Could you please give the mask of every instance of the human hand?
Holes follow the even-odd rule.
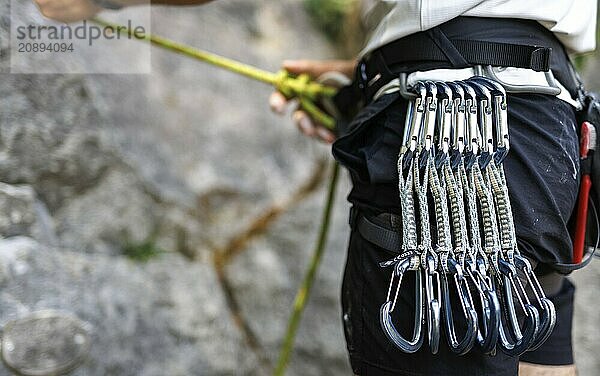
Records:
[[[289,60],[283,62],[283,69],[293,74],[308,74],[311,78],[315,79],[327,72],[338,72],[348,77],[352,77],[356,63],[354,60],[329,60],[323,61],[301,60]],[[313,137],[327,143],[332,143],[335,139],[335,135],[329,130],[310,117],[311,116],[301,109],[296,109],[292,115],[293,121],[302,133],[309,137]],[[283,114],[290,102],[282,93],[276,91],[269,97],[269,103],[272,111],[278,114]]]
[[[90,18],[94,16],[102,10],[102,8],[98,6],[91,0],[34,0],[43,16],[57,21],[66,23],[75,22]]]

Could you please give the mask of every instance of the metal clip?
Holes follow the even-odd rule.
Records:
[[[439,347],[441,312],[441,305],[440,300],[442,297],[440,287],[439,273],[437,271],[437,261],[433,252],[426,251],[424,270],[425,280],[425,292],[427,312],[428,336],[430,349],[433,354],[437,354]]]
[[[437,81],[436,84],[440,93],[438,117],[437,122],[437,142],[438,152],[436,155],[436,168],[439,168],[449,156],[451,140],[453,109],[454,101],[453,103],[452,89],[446,83]]]
[[[391,317],[391,313],[394,309],[404,274],[416,264],[418,265],[418,257],[414,256],[403,260],[397,263],[393,271],[386,301],[380,308],[380,324],[388,338],[402,351],[408,353],[413,353],[419,350],[422,345],[423,340],[422,329],[422,322],[424,314],[423,309],[422,280],[421,272],[417,271],[416,275],[415,294],[416,310],[415,314],[413,335],[411,339],[407,339],[402,336],[395,327]],[[390,300],[393,283],[396,276],[398,279],[394,300]]]
[[[408,100],[407,108],[403,133],[402,143],[400,149],[400,156],[404,156],[408,152],[411,150],[412,143],[411,137],[413,121],[413,117],[415,116],[415,100]]]
[[[486,273],[487,266],[483,255],[478,255],[466,261],[466,271],[478,293],[482,311],[481,322],[483,325],[483,331],[479,326],[477,329],[477,342],[482,352],[486,354],[491,354],[495,352],[499,334],[500,313],[501,314],[499,301],[490,278]]]
[[[480,166],[483,170],[491,160],[494,152],[494,141],[492,117],[493,111],[491,94],[490,90],[486,87],[474,81],[468,81],[467,84],[471,86],[475,91],[477,95],[478,119],[479,127],[482,139],[480,144],[481,150],[479,161]]]
[[[508,121],[507,104],[507,98],[505,88],[497,82],[484,77],[475,77],[470,80],[484,85],[490,89],[493,97],[493,120],[495,133],[496,149],[494,155],[494,159],[497,164],[501,163],[508,153],[510,147],[509,144]]]
[[[468,171],[475,161],[480,150],[481,140],[481,135],[478,124],[478,114],[476,93],[472,87],[463,82],[460,81],[455,83],[464,89],[465,105],[465,112],[466,124],[465,128],[466,138],[468,141],[465,146],[464,159],[465,163],[465,167]]]
[[[438,103],[438,90],[436,85],[432,81],[427,81],[425,84],[427,94],[425,116],[421,137],[420,151],[421,165],[422,168],[430,153],[433,153],[432,147],[434,143],[434,136]]]
[[[467,130],[466,129],[466,120],[465,113],[466,109],[464,89],[459,85],[455,83],[448,83],[447,85],[451,88],[453,101],[452,132],[451,153],[450,151],[451,166],[454,170],[462,160],[462,155],[465,150]]]
[[[516,274],[515,266],[502,259],[498,261],[501,277],[498,281],[502,283],[502,289],[496,291],[501,293],[504,303],[502,306],[504,311],[503,316],[507,318],[507,323],[501,319],[500,324],[500,346],[503,352],[510,356],[518,356],[528,350],[528,349],[536,338],[539,327],[539,315],[537,310],[529,301],[521,283]],[[522,328],[519,326],[519,322],[514,304],[513,294],[516,296],[525,315],[524,323]],[[520,289],[513,287],[518,285]]]
[[[425,85],[419,82],[414,86],[414,90],[419,94],[413,99],[409,100],[405,122],[402,144],[400,150],[400,154],[402,157],[402,171],[409,167],[410,161],[413,157],[421,140],[421,132],[427,106],[426,90]]]
[[[528,350],[532,351],[540,347],[548,338],[552,332],[556,323],[556,312],[553,302],[547,299],[539,282],[533,271],[530,262],[525,258],[519,254],[514,254],[515,267],[526,276],[528,283],[538,304],[541,311],[541,319],[538,334],[531,343]]]
[[[466,329],[462,339],[458,340],[454,323],[447,274],[442,275],[442,286],[444,305],[445,327],[446,333],[451,351],[459,355],[467,353],[473,346],[477,337],[477,325],[478,321],[477,314],[474,308],[469,290],[460,265],[452,258],[447,258],[447,267],[454,280],[462,310],[466,323]]]

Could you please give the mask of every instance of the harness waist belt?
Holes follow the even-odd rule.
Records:
[[[552,72],[555,78],[563,84],[571,96],[575,96],[577,84],[573,79],[567,55],[562,45],[551,32],[535,21],[511,19],[471,17],[458,17],[436,27],[399,38],[364,55],[357,66],[354,85],[346,87],[339,91],[334,101],[347,119],[351,119],[357,110],[369,102],[382,86],[397,77],[399,73],[408,73],[438,69],[459,69],[477,66],[486,67],[508,67],[531,70],[533,72]]]
[[[552,49],[548,47],[474,40],[448,39],[449,41],[464,60],[465,65],[481,65],[502,66],[531,69],[535,71],[548,71],[550,67],[550,58]],[[407,37],[399,39],[385,45],[377,50],[382,56],[388,65],[426,61],[440,61],[444,62],[449,60],[449,53],[433,45],[428,33],[418,33]],[[433,48],[421,48],[428,45]]]

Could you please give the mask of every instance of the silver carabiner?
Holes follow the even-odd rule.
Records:
[[[505,289],[505,299],[512,300],[512,288],[507,290],[507,286],[515,286],[514,292],[524,312],[531,319],[536,318],[536,329],[532,338],[526,338],[522,340],[527,343],[527,349],[534,349],[539,347],[549,336],[556,322],[556,314],[554,306],[551,301],[546,298],[528,260],[521,256],[518,248],[512,215],[511,206],[503,170],[501,165],[497,166],[494,160],[487,167],[488,182],[493,192],[498,211],[498,217],[500,222],[502,250],[505,258],[499,260],[500,271]],[[512,327],[515,339],[519,340],[521,336],[521,330],[516,319],[514,308],[506,301],[509,317],[509,323]],[[517,275],[517,269],[525,276],[541,311],[541,321],[537,310],[530,302],[528,295],[522,282]],[[508,348],[511,354],[523,350],[524,345],[505,342],[513,349]]]
[[[414,201],[412,193],[414,177],[419,175],[414,170],[418,162],[415,158],[410,158],[411,164],[408,170],[408,175],[405,179],[401,160],[404,156],[400,154],[398,163],[399,175],[399,188],[402,211],[403,229],[403,248],[405,252],[392,259],[379,265],[383,267],[395,265],[392,274],[387,293],[386,302],[380,307],[380,324],[385,334],[392,343],[404,352],[411,353],[418,351],[423,341],[422,330],[423,310],[422,277],[419,268],[420,260],[416,252],[417,246],[416,223],[414,211]],[[403,277],[408,270],[415,270],[417,275],[415,290],[416,309],[413,335],[411,339],[404,338],[396,329],[391,318],[391,314],[395,308]],[[392,293],[396,277],[398,279],[393,300]]]
[[[517,253],[514,256],[515,267],[526,276],[528,283],[539,306],[541,312],[540,323],[538,334],[530,345],[528,350],[532,351],[538,348],[548,339],[552,332],[556,323],[556,311],[553,303],[546,297],[542,288],[537,278],[534,273],[529,260]]]
[[[445,83],[437,80],[436,85],[439,93],[437,119],[437,149],[438,153],[436,153],[436,168],[439,168],[449,156],[451,141],[452,120],[453,114],[453,108],[454,104],[453,100],[452,89]]]
[[[515,266],[500,258],[499,263],[500,277],[497,281],[502,283],[502,288],[497,290],[502,296],[504,303],[501,307],[503,308],[504,312],[503,316],[507,318],[507,323],[501,319],[500,324],[500,346],[503,352],[510,356],[518,356],[528,350],[537,336],[540,322],[538,311],[529,301],[523,290],[523,286],[517,276]],[[520,327],[514,304],[513,293],[517,298],[525,315],[523,327]],[[515,285],[522,289],[514,288]]]
[[[496,344],[498,340],[500,319],[500,304],[491,279],[486,273],[487,267],[484,255],[477,255],[472,259],[466,259],[466,268],[467,276],[470,278],[478,293],[482,311],[481,321],[483,328],[477,327],[477,342],[482,352],[486,354],[493,354],[496,348]]]
[[[403,132],[402,143],[400,147],[399,155],[404,159],[407,153],[411,153],[412,144],[411,135],[412,134],[413,118],[415,115],[416,108],[415,107],[415,100],[409,100],[407,106],[405,121]]]
[[[501,84],[486,77],[473,77],[470,80],[484,85],[491,90],[493,106],[493,120],[495,132],[496,143],[496,149],[494,154],[494,158],[497,164],[501,163],[507,155],[510,148],[508,126],[507,97],[506,91]]]
[[[396,263],[392,275],[386,301],[380,308],[380,324],[387,338],[397,347],[404,352],[409,353],[413,353],[417,351],[421,348],[423,340],[422,329],[423,313],[422,277],[420,271],[416,270],[415,299],[416,302],[413,335],[411,339],[404,338],[398,331],[394,325],[391,314],[395,307],[402,281],[405,274],[408,270],[414,270],[418,268],[419,260],[418,256],[411,256]],[[391,294],[393,283],[396,276],[398,280],[393,301],[391,298]]]
[[[421,135],[419,152],[420,150],[420,161],[421,159],[420,167],[424,166],[429,155],[433,153],[434,137],[435,127],[437,118],[438,98],[438,90],[436,85],[430,81],[426,81],[424,84],[426,88],[426,107],[424,120]]]
[[[465,149],[463,157],[465,162],[465,167],[468,171],[475,161],[480,151],[482,142],[478,124],[478,115],[477,98],[475,90],[469,85],[461,81],[457,81],[456,84],[463,88],[465,101],[465,117],[466,123],[465,127],[466,139]]]
[[[464,90],[461,86],[453,82],[446,83],[452,89],[453,107],[453,111],[451,133],[452,133],[451,140],[451,150],[450,154],[451,166],[455,170],[462,159],[462,155],[465,150],[467,135],[465,110],[466,111],[465,95]]]
[[[484,169],[491,160],[495,150],[493,130],[493,113],[491,93],[487,87],[477,82],[471,80],[466,82],[469,85],[474,89],[477,95],[478,121],[482,139],[480,146],[481,150],[479,160],[481,168]]]
[[[400,148],[400,154],[403,159],[402,164],[403,170],[408,167],[411,159],[417,149],[420,139],[420,134],[425,113],[426,105],[426,89],[423,83],[419,82],[414,87],[415,92],[419,94],[413,99],[409,99],[405,121],[402,144]]]
[[[441,311],[441,305],[440,300],[442,297],[440,287],[439,273],[437,271],[437,260],[432,252],[426,251],[426,256],[421,260],[425,262],[423,273],[424,272],[425,278],[425,288],[426,308],[428,328],[428,336],[430,349],[433,354],[437,353],[439,348]]]
[[[477,337],[478,317],[473,305],[472,299],[461,267],[454,258],[449,257],[444,261],[440,260],[441,263],[445,263],[445,268],[448,273],[443,273],[442,280],[442,288],[444,304],[445,330],[448,341],[451,351],[459,355],[467,353],[473,346]],[[458,341],[453,317],[449,283],[448,282],[448,274],[452,275],[458,294],[459,300],[466,323],[466,329],[463,337]]]

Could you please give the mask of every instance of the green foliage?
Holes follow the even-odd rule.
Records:
[[[348,16],[357,0],[304,0],[304,6],[318,28],[330,39],[335,42],[339,41],[343,31],[345,22]]]
[[[573,64],[575,68],[578,72],[582,72],[585,68],[590,56],[589,54],[586,54],[582,55],[576,55],[572,57]]]
[[[148,240],[141,243],[131,243],[126,245],[123,250],[123,254],[129,258],[134,261],[141,262],[146,262],[153,258],[154,258],[165,252],[165,251],[158,247],[154,241]]]
[[[598,57],[598,48],[596,51],[588,53],[572,56],[572,60],[575,68],[578,72],[583,72],[587,66],[587,63],[592,60],[596,60]],[[596,32],[596,41],[600,40],[600,12],[597,17]]]

